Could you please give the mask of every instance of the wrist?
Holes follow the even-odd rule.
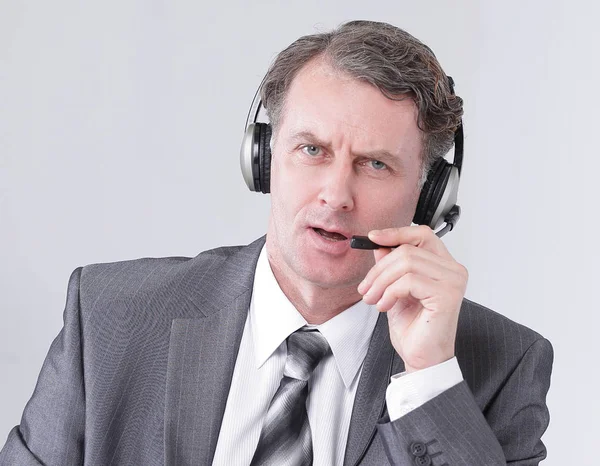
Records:
[[[455,357],[452,353],[450,356],[426,363],[427,364],[416,366],[412,366],[406,363],[405,364],[405,374],[408,374],[429,368],[446,362]]]

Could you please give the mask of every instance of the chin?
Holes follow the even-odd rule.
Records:
[[[341,288],[358,285],[364,276],[360,276],[355,269],[355,267],[341,267],[332,265],[328,266],[322,263],[314,263],[306,262],[299,265],[299,275],[309,282],[324,288]]]

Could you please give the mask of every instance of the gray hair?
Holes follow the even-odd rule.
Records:
[[[420,180],[418,186],[419,191],[425,182],[428,174],[435,161],[446,154],[452,146],[454,135],[463,113],[463,100],[452,93],[446,75],[430,48],[402,29],[383,22],[363,21],[350,21],[330,32],[303,36],[279,53],[267,72],[261,90],[261,98],[275,136],[283,113],[286,95],[291,83],[301,68],[313,59],[323,56],[333,68],[355,78],[369,83],[378,88],[388,99],[401,100],[408,97],[414,101],[418,110],[417,126],[423,133],[423,149]]]

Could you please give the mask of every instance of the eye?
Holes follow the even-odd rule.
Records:
[[[306,145],[302,147],[302,151],[308,155],[313,156],[319,155],[319,154],[321,150],[318,146],[312,145]]]
[[[386,165],[382,162],[376,160],[372,160],[372,166],[377,170],[381,170],[387,168],[387,165]]]

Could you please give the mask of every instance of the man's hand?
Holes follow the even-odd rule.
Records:
[[[429,367],[448,360],[454,356],[455,342],[459,312],[468,281],[468,270],[450,255],[443,242],[438,238],[430,227],[421,225],[370,231],[368,237],[373,241],[383,246],[399,246],[394,249],[382,248],[374,251],[376,262],[357,289],[367,304],[375,304],[379,312],[387,312],[391,341],[395,349],[404,361],[407,373]]]

